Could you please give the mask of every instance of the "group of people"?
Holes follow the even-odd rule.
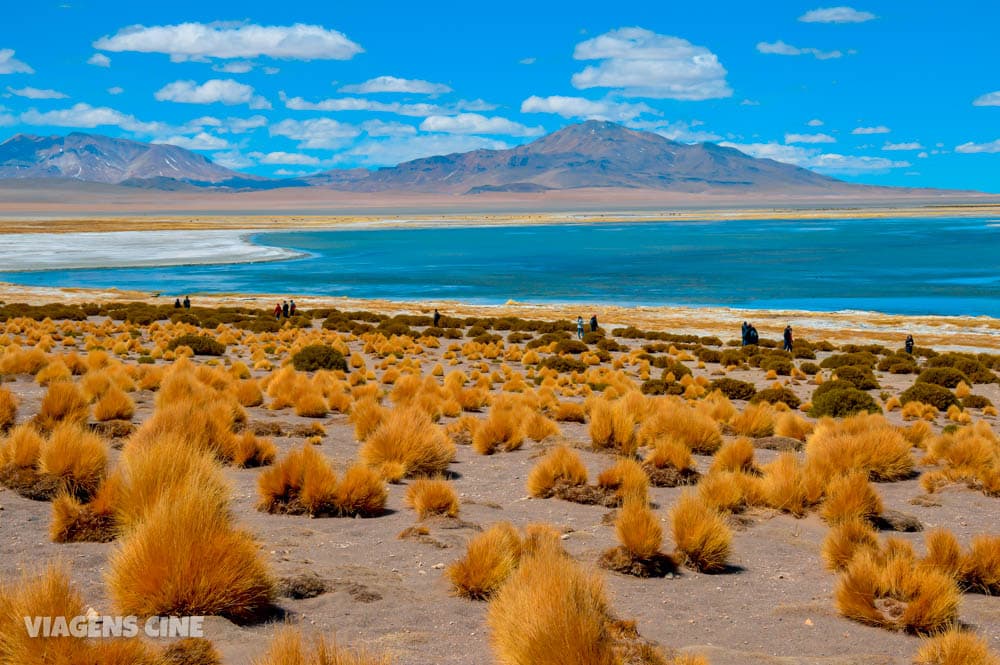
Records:
[[[741,341],[743,346],[759,345],[759,333],[753,324],[744,321],[742,325]],[[793,351],[793,331],[791,325],[787,325],[783,332],[783,350],[789,352]]]
[[[174,308],[179,308],[190,309],[191,303],[189,297],[185,295],[183,302],[178,298],[175,299]]]
[[[296,305],[293,299],[289,301],[283,301],[275,306],[273,313],[276,319],[287,318],[296,315]]]
[[[578,339],[582,340],[585,334],[583,317],[578,315],[577,326],[577,331]],[[590,332],[597,332],[598,328],[598,321],[595,313],[591,317],[589,322]]]

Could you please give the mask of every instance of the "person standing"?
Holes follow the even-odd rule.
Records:
[[[908,334],[905,341],[905,347],[906,353],[912,355],[914,346],[914,340],[911,334]]]
[[[742,325],[741,334],[741,338],[742,346],[748,346],[748,339],[749,323],[745,320]]]
[[[175,298],[174,308],[177,309],[177,308],[181,308],[182,306],[181,300],[179,298]]]
[[[435,327],[439,327],[441,316],[437,308],[434,310],[433,319],[433,326]]]
[[[793,343],[793,338],[792,327],[789,325],[787,325],[783,333],[784,347],[783,347],[785,351],[790,352],[792,351]]]
[[[185,298],[183,302],[183,306],[186,310],[191,308],[191,304],[190,300],[188,296],[185,296]]]
[[[281,311],[282,311],[282,315],[284,318],[288,318],[289,314],[289,306],[287,301],[283,301]]]
[[[596,333],[598,330],[598,320],[596,314],[593,314],[590,320],[590,331]]]
[[[274,316],[277,320],[281,318],[282,311],[282,307],[281,303],[276,303],[275,307],[273,311]]]
[[[290,316],[295,316],[297,307],[293,299],[292,301],[291,299],[289,307],[289,312]]]
[[[584,324],[582,316],[578,316],[577,325],[577,331],[578,339],[582,340],[584,336]]]
[[[747,331],[747,345],[750,346],[757,345],[759,341],[759,334],[754,325],[749,323]]]

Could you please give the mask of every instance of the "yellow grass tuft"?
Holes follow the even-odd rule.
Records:
[[[584,423],[586,419],[586,413],[582,404],[570,402],[560,402],[555,410],[554,419],[559,422],[573,422]]]
[[[962,549],[954,535],[945,529],[940,528],[929,531],[925,536],[927,554],[921,562],[924,565],[930,566],[939,571],[955,579],[961,579],[963,559]]]
[[[747,500],[743,493],[744,485],[737,478],[743,474],[730,471],[711,471],[700,479],[698,483],[698,494],[705,504],[713,509],[724,513],[729,512],[734,513],[741,512],[747,505]]]
[[[384,510],[387,499],[387,493],[383,480],[378,474],[368,467],[357,463],[346,471],[343,478],[336,488],[335,503],[340,513],[346,515],[373,516],[381,514]]]
[[[882,416],[877,414],[859,414],[839,421],[828,419],[821,421],[807,441],[806,450],[807,465],[821,475],[829,478],[837,474],[858,470],[866,472],[872,480],[894,481],[909,477],[915,465],[911,455],[911,446],[901,433]]]
[[[933,636],[923,642],[913,661],[914,665],[1000,665],[1000,657],[990,650],[986,642],[981,638],[972,633],[960,628],[955,628]]]
[[[845,570],[857,552],[864,551],[877,552],[879,547],[877,535],[870,522],[857,517],[840,522],[832,527],[824,540],[822,547],[822,556],[827,568],[836,571]]]
[[[56,427],[41,449],[39,457],[38,474],[54,479],[64,491],[81,498],[87,498],[94,494],[106,473],[108,453],[107,446],[99,436],[84,431],[75,423],[65,423]]]
[[[264,655],[252,661],[252,665],[391,665],[392,661],[388,655],[373,655],[364,650],[351,650],[341,647],[334,642],[318,637],[308,642],[303,637],[298,628],[287,626],[277,632]]]
[[[825,491],[826,495],[821,511],[821,516],[827,523],[832,525],[858,518],[871,521],[882,513],[883,506],[879,495],[868,481],[867,474],[863,471],[855,471],[850,473],[837,476],[828,483]]]
[[[231,391],[233,396],[239,404],[245,407],[255,407],[263,404],[263,393],[257,380],[253,379],[245,379],[236,382]]]
[[[13,427],[16,421],[18,406],[18,400],[10,390],[0,385],[0,434],[6,432]]]
[[[691,449],[679,438],[668,435],[658,439],[653,448],[647,455],[643,462],[654,468],[659,469],[671,467],[678,470],[693,469],[694,465]]]
[[[219,511],[213,497],[204,497],[195,491],[182,491],[174,494],[169,501],[160,501],[150,512],[121,542],[110,557],[107,579],[108,588],[117,610],[122,614],[191,616],[219,615],[238,620],[252,619],[268,608],[274,596],[274,583],[264,561],[260,558],[258,545],[248,533],[232,529],[228,515]]]
[[[131,420],[134,414],[135,408],[133,400],[119,387],[112,385],[94,405],[94,416],[96,420],[102,422],[110,420]]]
[[[622,458],[613,465],[599,474],[596,485],[605,489],[615,491],[618,497],[624,500],[632,498],[645,502],[647,498],[649,480],[647,475],[640,464],[634,460],[626,458]]]
[[[765,402],[757,404],[748,404],[743,411],[730,419],[729,424],[738,435],[757,438],[770,436],[774,434],[775,423],[773,407]]]
[[[659,401],[653,413],[643,421],[638,434],[640,445],[657,447],[659,441],[668,437],[676,439],[685,444],[690,450],[702,454],[714,454],[722,444],[722,438],[717,424],[711,416],[690,407],[680,399],[672,398]]]
[[[337,510],[336,503],[337,478],[332,466],[326,458],[312,446],[306,445],[301,448],[292,451],[277,463],[258,476],[259,510],[272,513],[307,514],[314,516],[335,514]]]
[[[350,412],[350,420],[355,428],[355,435],[358,441],[365,441],[379,426],[389,413],[389,409],[384,407],[373,397],[365,397],[354,402]]]
[[[415,510],[419,519],[422,520],[428,517],[438,515],[450,517],[457,517],[459,510],[459,502],[458,497],[452,486],[446,480],[421,478],[413,481],[408,487],[405,499],[407,505]]]
[[[24,574],[16,585],[9,579],[0,583],[0,657],[4,663],[23,665],[46,665],[50,663],[81,663],[81,640],[70,637],[31,638],[25,626],[24,617],[72,617],[84,614],[85,610],[82,598],[70,583],[68,572],[62,566],[52,565],[43,571]]]
[[[530,495],[539,498],[551,497],[559,485],[575,486],[586,485],[588,477],[587,470],[578,453],[565,446],[560,446],[553,449],[534,466],[529,474],[527,482],[527,489]]]
[[[686,565],[706,573],[719,572],[725,569],[731,552],[732,534],[722,515],[710,507],[694,493],[685,490],[671,512],[673,538],[679,555]]]
[[[492,454],[498,450],[511,451],[520,448],[524,441],[525,435],[523,424],[524,414],[520,409],[506,408],[499,408],[495,405],[491,410],[489,416],[478,426],[473,434],[472,441],[473,448],[479,453],[487,455]]]
[[[89,405],[83,393],[75,383],[67,382],[59,382],[51,384],[43,398],[37,420],[40,427],[47,430],[53,428],[61,422],[80,423],[85,422],[89,416]]]
[[[615,523],[616,533],[619,541],[633,558],[642,560],[649,559],[658,554],[662,546],[662,530],[659,521],[649,508],[644,497],[640,498],[635,495],[628,495],[620,510]]]
[[[621,454],[628,455],[633,454],[638,446],[635,429],[636,422],[628,402],[621,400],[611,403],[602,399],[595,403],[590,412],[590,419],[589,432],[594,449],[614,449]]]
[[[235,467],[246,468],[265,466],[271,464],[277,456],[277,446],[269,439],[262,439],[254,435],[252,431],[246,430],[242,435],[235,437],[231,452],[231,462]]]
[[[359,451],[361,459],[370,466],[380,471],[386,480],[397,480],[401,477],[428,476],[443,474],[455,455],[455,445],[441,427],[434,424],[426,413],[416,408],[396,408],[389,412],[383,421],[364,442]],[[396,475],[401,471],[403,476]]]
[[[120,476],[110,476],[99,488],[92,501],[84,504],[68,493],[61,493],[52,500],[52,521],[49,532],[52,542],[110,542],[117,534],[115,511],[120,501],[122,484]]]
[[[774,435],[792,438],[801,441],[805,441],[808,436],[813,430],[813,424],[791,412],[787,412],[776,415],[774,423]]]
[[[465,556],[447,567],[446,573],[456,595],[478,600],[487,599],[493,595],[515,570],[521,558],[522,544],[521,538],[516,529],[508,522],[502,522],[494,525],[484,532],[473,537],[468,543]]]
[[[961,579],[963,586],[984,593],[992,595],[1000,594],[1000,536],[980,535],[973,537],[968,552],[962,557],[960,572]]]
[[[757,470],[754,458],[754,448],[749,439],[742,437],[725,444],[716,452],[710,468],[711,472],[729,471],[734,472],[753,472]]]
[[[799,517],[804,516],[810,506],[818,502],[822,493],[823,485],[820,478],[812,483],[793,452],[781,453],[777,459],[763,468],[762,490],[768,506]]]

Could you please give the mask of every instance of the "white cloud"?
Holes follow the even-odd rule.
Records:
[[[805,22],[828,23],[859,23],[869,21],[877,18],[876,15],[866,11],[861,11],[845,6],[815,9],[807,12],[799,18],[799,21]]]
[[[824,125],[823,121],[819,119],[812,119],[806,123],[808,126],[813,127],[819,127]]]
[[[256,152],[249,155],[258,160],[260,164],[281,165],[317,165],[321,163],[321,160],[313,156],[303,154],[283,152],[278,152],[262,153]]]
[[[921,159],[925,159],[929,157],[928,153],[925,151],[918,153],[917,157]]]
[[[268,121],[264,116],[258,115],[247,118],[227,118],[224,122],[220,123],[220,131],[236,134],[244,134],[267,125]]]
[[[966,154],[983,153],[1000,153],[1000,139],[998,139],[988,143],[979,143],[967,142],[956,147],[955,152]]]
[[[436,95],[453,92],[449,86],[424,80],[399,78],[391,76],[379,76],[359,84],[347,85],[340,88],[341,92],[356,94],[387,93],[403,93]]]
[[[292,110],[333,112],[354,111],[380,112],[413,117],[427,117],[433,115],[442,115],[455,114],[466,111],[482,111],[491,110],[496,107],[482,100],[462,100],[450,105],[442,105],[423,103],[382,102],[364,98],[351,97],[327,99],[316,102],[310,102],[300,97],[289,98],[282,93],[281,97],[287,108]]]
[[[761,105],[759,101],[750,99],[743,99],[740,104],[742,106],[759,106]]]
[[[601,101],[594,101],[580,97],[558,96],[541,97],[537,96],[531,96],[523,101],[520,109],[522,113],[550,113],[559,115],[565,118],[578,118],[617,121],[625,121],[632,120],[644,114],[656,114],[655,110],[644,103],[624,103],[605,100]]]
[[[93,128],[101,126],[116,126],[127,131],[148,134],[160,133],[168,128],[162,123],[141,121],[132,116],[108,107],[94,107],[85,103],[78,103],[68,109],[55,110],[42,113],[32,109],[21,114],[20,121],[26,124],[40,126],[50,126],[84,128]]]
[[[247,61],[234,61],[216,65],[213,65],[212,69],[218,72],[234,74],[243,74],[248,73],[254,69],[254,63]]]
[[[835,143],[837,139],[825,133],[809,134],[785,133],[785,144],[798,143],[812,144],[825,143]]]
[[[256,163],[235,149],[227,152],[213,153],[212,160],[216,163],[224,167],[231,169],[239,169],[248,168],[256,165]]]
[[[527,58],[520,59],[517,63],[524,65],[530,65],[534,64],[538,60],[534,57],[525,57]]]
[[[11,126],[16,124],[17,120],[14,116],[6,113],[0,112],[0,126]]]
[[[367,140],[336,156],[337,161],[354,163],[366,166],[389,166],[425,157],[472,151],[478,149],[492,149],[496,150],[509,148],[510,144],[494,139],[471,135],[439,134],[422,134],[410,137],[395,137],[382,140]]]
[[[978,106],[1000,106],[1000,91],[996,91],[982,95],[975,100],[974,99],[973,105]]]
[[[283,136],[299,142],[298,147],[302,149],[335,149],[343,147],[349,140],[358,136],[361,132],[357,127],[328,118],[316,118],[307,120],[296,120],[288,119],[271,126],[268,130],[272,136]]]
[[[110,67],[111,63],[111,59],[107,55],[100,53],[95,53],[87,60],[87,64],[89,64],[100,67]]]
[[[918,142],[913,142],[891,143],[887,142],[883,147],[882,150],[887,151],[905,151],[922,150],[925,148]]]
[[[417,129],[411,125],[398,122],[387,122],[376,119],[362,122],[361,127],[370,137],[390,137],[411,136],[417,134]]]
[[[302,170],[291,170],[282,168],[274,171],[274,175],[281,176],[286,176],[295,177],[309,175],[313,172]]]
[[[7,91],[14,95],[30,99],[64,99],[69,96],[59,91],[49,89],[40,89],[28,86],[18,89],[8,86]]]
[[[766,42],[760,42],[756,45],[756,49],[763,54],[789,56],[812,55],[818,59],[823,60],[841,58],[844,54],[840,50],[829,51],[823,51],[819,49],[807,47],[803,48],[798,47],[788,44],[781,40],[772,43]]]
[[[655,120],[649,121],[628,122],[627,126],[633,129],[652,132],[671,140],[685,143],[714,142],[722,138],[719,134],[697,128],[704,124],[700,121],[687,122],[683,121],[669,122]]]
[[[487,117],[479,114],[465,113],[452,116],[446,116],[436,115],[427,117],[420,125],[420,130],[430,132],[437,132],[453,134],[477,134],[522,136],[538,136],[544,133],[544,129],[540,127],[529,127],[502,117]]]
[[[572,83],[578,90],[599,87],[620,89],[624,96],[676,99],[681,100],[700,100],[729,97],[733,94],[726,81],[726,71],[715,54],[705,47],[694,45],[681,38],[658,34],[648,30],[636,27],[614,30],[576,45],[574,56],[576,60],[602,60],[598,65],[589,66],[572,77]]]
[[[202,104],[221,103],[227,105],[248,104],[250,108],[261,109],[270,108],[270,104],[262,97],[255,94],[254,88],[231,79],[211,79],[200,85],[193,81],[188,80],[176,81],[165,86],[156,92],[154,96],[157,100],[184,103]]]
[[[820,149],[773,143],[758,143],[744,144],[725,142],[719,145],[731,147],[758,158],[765,158],[806,168],[830,175],[839,174],[845,175],[888,171],[892,169],[910,167],[911,163],[904,161],[895,161],[880,157],[858,156],[829,153],[823,153]]]
[[[0,74],[9,74],[20,73],[31,74],[35,72],[30,66],[14,57],[15,53],[14,49],[0,49]]]
[[[190,150],[221,150],[229,147],[229,143],[225,139],[211,135],[205,132],[200,132],[193,136],[173,136],[155,140],[156,143],[172,145]]]
[[[877,126],[864,126],[855,128],[852,132],[853,135],[864,135],[885,134],[891,132],[890,128],[883,125]]]
[[[112,95],[119,95],[124,93],[124,89],[119,86],[114,86],[107,89],[107,92]]]
[[[266,26],[251,24],[212,23],[185,23],[177,25],[149,26],[136,25],[121,29],[115,35],[102,37],[93,44],[95,48],[106,51],[119,52],[165,53],[174,61],[205,60],[209,58],[230,59],[243,59],[265,56],[278,59],[301,60],[348,60],[364,50],[340,32],[315,25],[296,24],[291,26]]]

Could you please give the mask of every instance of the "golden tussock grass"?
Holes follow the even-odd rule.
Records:
[[[72,495],[64,492],[57,495],[52,501],[52,520],[49,531],[50,539],[54,542],[110,542],[117,534],[115,513],[121,499],[121,476],[111,476],[104,481],[98,489],[93,499],[88,503],[82,503]]]
[[[234,437],[229,461],[236,467],[247,468],[265,466],[271,464],[277,456],[278,449],[272,440],[258,437],[250,430],[245,430],[242,434]]]
[[[857,552],[862,551],[878,552],[879,547],[877,534],[870,522],[858,517],[840,522],[832,527],[825,538],[822,547],[822,556],[827,569],[835,571],[845,570]]]
[[[905,479],[912,474],[914,466],[910,444],[895,427],[879,414],[858,414],[839,421],[823,418],[808,439],[805,448],[807,465],[823,476],[831,477],[837,474],[858,470],[866,472],[872,480],[891,481]]]
[[[307,641],[298,628],[287,626],[278,631],[271,641],[264,655],[253,660],[251,665],[391,665],[392,661],[388,655],[373,655],[364,650],[353,650],[342,647],[333,641],[329,641],[322,637],[317,637]]]
[[[791,412],[787,412],[776,414],[774,425],[774,435],[792,438],[801,441],[805,441],[808,436],[813,430],[813,424]]]
[[[643,422],[639,429],[638,438],[641,445],[655,447],[661,439],[669,437],[683,442],[691,451],[701,454],[714,454],[722,444],[722,437],[716,422],[712,417],[690,407],[680,399],[669,398],[656,401],[655,409]]]
[[[72,617],[84,614],[85,609],[82,597],[71,585],[68,573],[62,566],[51,565],[42,571],[26,572],[19,581],[5,580],[0,584],[0,662],[21,665],[41,665],[82,662],[80,658],[82,650],[80,640],[70,637],[32,638],[26,629],[23,617]]]
[[[387,493],[383,480],[376,472],[364,465],[358,464],[349,467],[336,489],[335,502],[341,514],[367,517],[381,514],[384,510],[387,499]]]
[[[963,561],[963,554],[961,546],[954,534],[943,528],[929,530],[925,535],[925,542],[928,554],[920,561],[922,565],[929,566],[955,579],[960,579]]]
[[[290,452],[278,462],[258,476],[258,510],[271,513],[306,514],[314,516],[337,514],[336,497],[337,481],[336,474],[330,462],[312,446],[306,445]]]
[[[243,379],[235,383],[231,390],[231,393],[238,403],[245,407],[254,407],[262,405],[264,400],[263,393],[257,380],[253,379]]]
[[[624,458],[619,460],[613,465],[600,473],[597,480],[597,485],[604,489],[615,492],[620,499],[625,500],[632,498],[645,502],[648,494],[649,478],[639,463],[632,459]]]
[[[586,420],[586,413],[582,404],[571,402],[560,402],[557,406],[553,415],[554,420],[561,422],[571,422],[584,423]]]
[[[793,452],[781,453],[776,460],[764,466],[761,487],[768,506],[799,517],[804,516],[809,507],[819,502],[824,487],[823,478],[806,472]]]
[[[15,425],[18,409],[18,401],[12,391],[0,385],[0,434],[4,433]]]
[[[672,532],[678,555],[685,564],[701,572],[711,573],[725,570],[731,551],[732,534],[722,515],[708,505],[693,492],[684,491],[671,512]]]
[[[220,512],[214,499],[189,490],[175,493],[169,501],[160,501],[121,541],[110,557],[106,582],[117,612],[142,616],[161,615],[187,616],[220,615],[235,620],[248,620],[258,616],[270,607],[275,592],[273,579],[253,537],[232,527],[228,514]]]
[[[691,450],[685,442],[674,436],[667,435],[658,439],[651,450],[644,459],[644,463],[656,469],[669,468],[680,470],[691,469],[695,466]]]
[[[662,529],[659,521],[655,515],[649,508],[644,496],[631,495],[626,496],[615,522],[616,535],[620,543],[634,559],[646,560],[650,559],[659,553],[662,546]]]
[[[963,555],[959,573],[962,586],[972,590],[991,595],[1000,594],[1000,536],[978,535],[973,538],[967,552]]]
[[[47,476],[55,480],[63,490],[79,498],[88,498],[94,494],[106,474],[108,458],[108,449],[104,441],[98,436],[82,430],[76,423],[65,423],[56,427],[42,447],[39,455],[38,472],[40,476]]]
[[[624,455],[630,455],[634,453],[638,445],[635,428],[636,422],[632,411],[628,402],[621,400],[611,403],[601,399],[594,404],[590,411],[589,433],[594,449],[613,449],[617,452]]]
[[[902,404],[900,398],[897,396],[893,396],[886,400],[884,405],[886,412],[891,412],[901,408]]]
[[[59,381],[68,381],[72,379],[72,372],[61,359],[57,359],[52,361],[42,369],[35,375],[35,380],[38,385],[47,386]]]
[[[132,440],[126,444],[119,464],[111,477],[120,477],[121,484],[117,492],[116,521],[124,529],[131,529],[146,518],[160,502],[171,504],[182,494],[195,493],[212,503],[216,513],[225,513],[229,498],[229,488],[214,457],[204,451],[185,445],[183,440],[175,436],[167,435],[142,444]]]
[[[517,568],[522,554],[522,540],[516,529],[509,522],[500,522],[474,537],[468,542],[465,555],[446,569],[446,574],[456,595],[476,600],[482,600],[491,597]]]
[[[544,547],[524,560],[490,601],[487,616],[491,643],[496,660],[502,665],[563,665],[567,663],[594,665],[616,665],[620,662],[615,653],[609,633],[609,609],[602,580],[593,573],[585,571],[552,547]]]
[[[720,390],[715,390],[707,395],[696,403],[695,408],[699,411],[709,416],[714,420],[720,423],[728,422],[737,412],[736,408],[729,399]]]
[[[298,394],[294,401],[294,408],[296,415],[302,417],[321,418],[326,416],[328,412],[328,407],[327,402],[321,393],[315,390],[308,390]]]
[[[156,665],[222,665],[222,659],[213,645],[209,640],[202,638],[183,638],[170,643],[164,648]],[[137,662],[132,665],[139,665]]]
[[[922,642],[921,646],[913,660],[914,665],[1000,665],[1000,657],[990,650],[985,640],[971,632],[960,628],[955,628],[930,637]]]
[[[524,428],[526,436],[536,442],[540,442],[550,437],[556,437],[561,436],[561,431],[557,423],[553,420],[536,411],[532,411],[526,418],[524,422]]]
[[[954,390],[955,396],[960,399],[964,399],[972,394],[971,387],[964,381],[960,381]]]
[[[367,396],[355,401],[350,410],[349,418],[355,429],[355,436],[357,440],[363,442],[376,430],[389,413],[389,409],[381,405],[375,397]]]
[[[920,420],[907,427],[900,428],[905,439],[914,447],[921,448],[925,448],[927,440],[933,435],[933,427],[926,421]]]
[[[24,350],[12,345],[0,358],[0,374],[25,374],[34,375],[41,370],[48,364],[49,360],[45,353],[39,349],[32,349]]]
[[[85,422],[89,416],[89,403],[77,384],[69,382],[57,382],[49,386],[48,390],[43,398],[37,418],[38,425],[44,429],[51,429],[62,422],[79,423]]]
[[[882,513],[883,508],[881,499],[869,481],[864,471],[856,471],[836,476],[826,485],[825,496],[820,513],[823,519],[830,525],[858,518],[871,521]]]
[[[498,450],[511,451],[520,448],[525,438],[524,426],[525,416],[524,410],[513,408],[501,408],[496,404],[491,410],[489,415],[476,429],[472,437],[472,444],[477,453],[488,455],[492,454]]]
[[[0,467],[11,467],[15,469],[34,469],[37,465],[44,439],[32,425],[25,423],[10,430],[8,434],[0,443]]]
[[[102,422],[110,420],[131,420],[135,411],[135,405],[132,399],[122,390],[116,386],[110,386],[94,405],[94,418],[98,421]]]
[[[711,471],[699,480],[697,487],[699,496],[704,503],[715,510],[726,513],[736,513],[741,512],[749,505],[743,491],[744,486],[738,479],[739,473],[730,471]]]
[[[421,478],[413,481],[407,489],[405,500],[407,506],[413,508],[420,520],[433,516],[457,517],[459,510],[459,499],[451,484],[442,479],[435,479]]]
[[[545,498],[552,496],[559,485],[575,486],[586,485],[588,477],[587,470],[578,453],[565,446],[560,446],[553,449],[534,466],[529,474],[527,481],[527,490],[532,497]]]
[[[749,439],[741,437],[723,445],[715,454],[710,468],[711,472],[729,471],[734,472],[757,472],[754,456],[755,451],[753,445]]]
[[[889,552],[881,557],[869,551],[861,551],[855,555],[837,581],[834,596],[838,611],[845,617],[865,624],[892,630],[902,630],[917,634],[933,634],[949,628],[958,619],[959,592],[955,582],[948,576],[930,568],[915,566],[907,556],[899,556]]]
[[[759,438],[773,435],[775,424],[774,411],[770,404],[762,402],[758,404],[748,404],[744,410],[730,419],[729,424],[737,435]]]
[[[390,411],[379,425],[364,442],[359,451],[360,457],[365,463],[379,471],[387,481],[397,481],[404,477],[442,475],[454,457],[455,445],[441,427],[437,426],[423,411],[413,408],[397,408]]]

